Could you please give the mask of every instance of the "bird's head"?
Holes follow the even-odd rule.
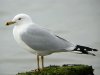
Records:
[[[16,25],[20,25],[32,23],[32,21],[30,17],[31,16],[29,16],[25,14],[20,14],[16,15],[11,21],[6,22],[7,27],[8,26],[14,24]]]

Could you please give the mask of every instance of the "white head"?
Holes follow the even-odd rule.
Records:
[[[29,24],[33,23],[30,16],[29,16],[25,14],[19,14],[15,16],[12,20],[12,21],[7,22],[6,25],[16,24],[17,25]]]

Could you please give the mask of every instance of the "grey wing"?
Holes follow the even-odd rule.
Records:
[[[66,40],[65,40],[62,38],[51,33],[47,30],[40,27],[34,27],[36,28],[29,27],[26,32],[25,32],[21,34],[21,38],[27,45],[33,49],[41,51],[44,50],[54,50],[56,51],[59,50],[57,51],[62,50],[68,49],[74,45],[72,44]]]

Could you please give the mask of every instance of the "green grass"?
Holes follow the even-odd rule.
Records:
[[[60,66],[50,65],[52,66],[45,67],[43,70],[39,71],[34,70],[34,71],[27,72],[21,73],[16,74],[18,75],[95,75],[93,74],[93,70],[92,66],[84,65],[66,65]]]

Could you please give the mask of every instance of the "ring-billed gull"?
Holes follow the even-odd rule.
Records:
[[[66,52],[79,51],[83,53],[84,54],[90,54],[94,55],[94,54],[87,52],[90,51],[97,51],[97,49],[94,49],[87,47],[73,44],[66,40],[58,36],[53,33],[52,33],[48,30],[34,23],[33,22],[31,18],[29,18],[31,17],[25,14],[19,14],[17,15],[10,21],[6,23],[6,25],[10,25],[15,24],[14,28],[13,29],[13,34],[15,39],[18,43],[20,45],[24,48],[31,52],[32,53],[38,54],[37,55],[37,61],[38,69],[40,69],[40,65],[38,64],[40,64],[39,60],[40,58],[38,57],[41,57],[42,63],[42,69],[44,66],[44,56],[47,55],[48,55],[55,52]]]

